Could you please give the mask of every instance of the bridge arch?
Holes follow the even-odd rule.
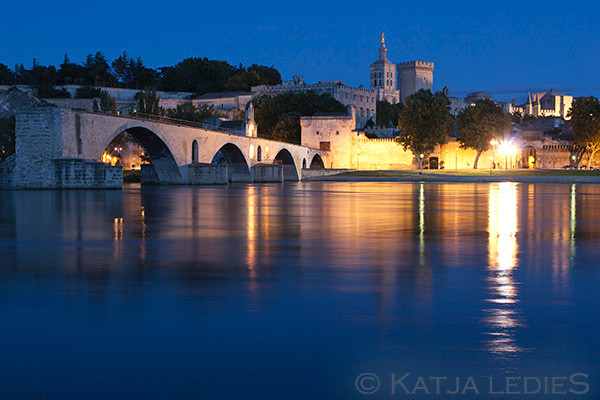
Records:
[[[298,173],[295,162],[291,153],[287,149],[283,148],[275,155],[275,160],[281,162],[283,165],[284,181],[298,181],[299,179]]]
[[[310,169],[323,169],[325,168],[324,163],[320,155],[316,153],[312,160],[310,165]]]
[[[215,154],[211,162],[214,164],[226,164],[228,168],[228,180],[231,182],[251,182],[251,176],[247,161],[239,147],[231,143],[225,143]]]
[[[143,149],[150,159],[153,168],[156,173],[159,183],[164,184],[178,184],[182,182],[182,177],[177,163],[171,151],[163,139],[150,129],[142,126],[123,126],[118,129],[111,135],[109,140],[104,147],[103,152],[112,143],[115,138],[124,132],[133,137]]]

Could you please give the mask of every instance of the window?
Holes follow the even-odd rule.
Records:
[[[339,135],[339,131],[336,131],[336,135]]]
[[[330,151],[330,143],[329,141],[325,142],[324,141],[320,142],[320,150],[325,151]]]
[[[319,135],[321,133],[318,131],[316,131],[316,135]]]

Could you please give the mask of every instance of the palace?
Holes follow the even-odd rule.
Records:
[[[311,91],[318,93],[327,93],[346,106],[348,114],[355,117],[357,126],[362,127],[370,120],[376,123],[376,101],[386,101],[392,104],[403,102],[410,95],[421,89],[433,89],[433,76],[434,62],[412,61],[395,64],[388,60],[384,33],[381,38],[378,59],[370,65],[370,90],[361,85],[357,88],[346,85],[342,79],[337,79],[330,81],[323,81],[313,84],[305,84],[303,76],[294,76],[292,81],[286,81],[279,85],[263,85],[252,87],[252,98],[263,95],[274,96],[285,93],[297,93]]]

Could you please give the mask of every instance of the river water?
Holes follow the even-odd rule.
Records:
[[[217,187],[125,187],[124,191],[0,191],[0,399],[15,399],[207,399],[528,398],[600,398],[600,265],[600,186],[578,184],[311,182]]]

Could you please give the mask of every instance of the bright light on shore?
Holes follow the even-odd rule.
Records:
[[[512,154],[516,153],[516,147],[514,144],[507,142],[505,142],[500,144],[499,149],[503,154]]]

